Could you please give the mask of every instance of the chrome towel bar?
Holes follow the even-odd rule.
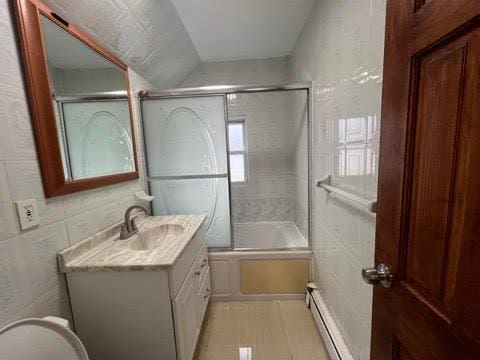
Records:
[[[331,185],[331,175],[327,175],[324,179],[317,181],[317,187],[323,188],[325,190],[329,193],[333,193],[356,204],[358,206],[372,213],[376,213],[377,204],[377,200],[368,200],[338,188]]]

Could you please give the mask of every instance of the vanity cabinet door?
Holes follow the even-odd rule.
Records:
[[[177,348],[177,352],[179,360],[191,360],[193,357],[199,330],[199,326],[197,322],[197,307],[198,297],[193,276],[190,274],[185,280],[173,303],[175,323],[175,329]]]
[[[203,321],[205,314],[211,295],[211,291],[210,270],[208,266],[205,275],[203,278],[202,284],[197,295],[197,324],[199,332],[201,331]]]

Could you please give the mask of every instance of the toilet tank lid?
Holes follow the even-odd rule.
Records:
[[[88,360],[88,356],[83,345],[77,336],[66,327],[58,323],[44,319],[31,318],[18,321],[6,326],[0,330],[0,359],[19,360]]]

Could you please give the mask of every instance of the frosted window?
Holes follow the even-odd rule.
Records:
[[[230,169],[231,181],[234,182],[245,182],[245,155],[243,154],[231,154],[230,157]]]
[[[240,123],[231,123],[228,128],[229,130],[229,145],[230,151],[244,151],[244,137],[243,130],[244,124],[239,122]]]

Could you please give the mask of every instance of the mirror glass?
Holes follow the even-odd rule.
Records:
[[[135,166],[126,72],[109,61],[78,39],[47,18],[43,16],[41,20],[51,88],[64,167],[65,179],[76,180],[135,171]]]

